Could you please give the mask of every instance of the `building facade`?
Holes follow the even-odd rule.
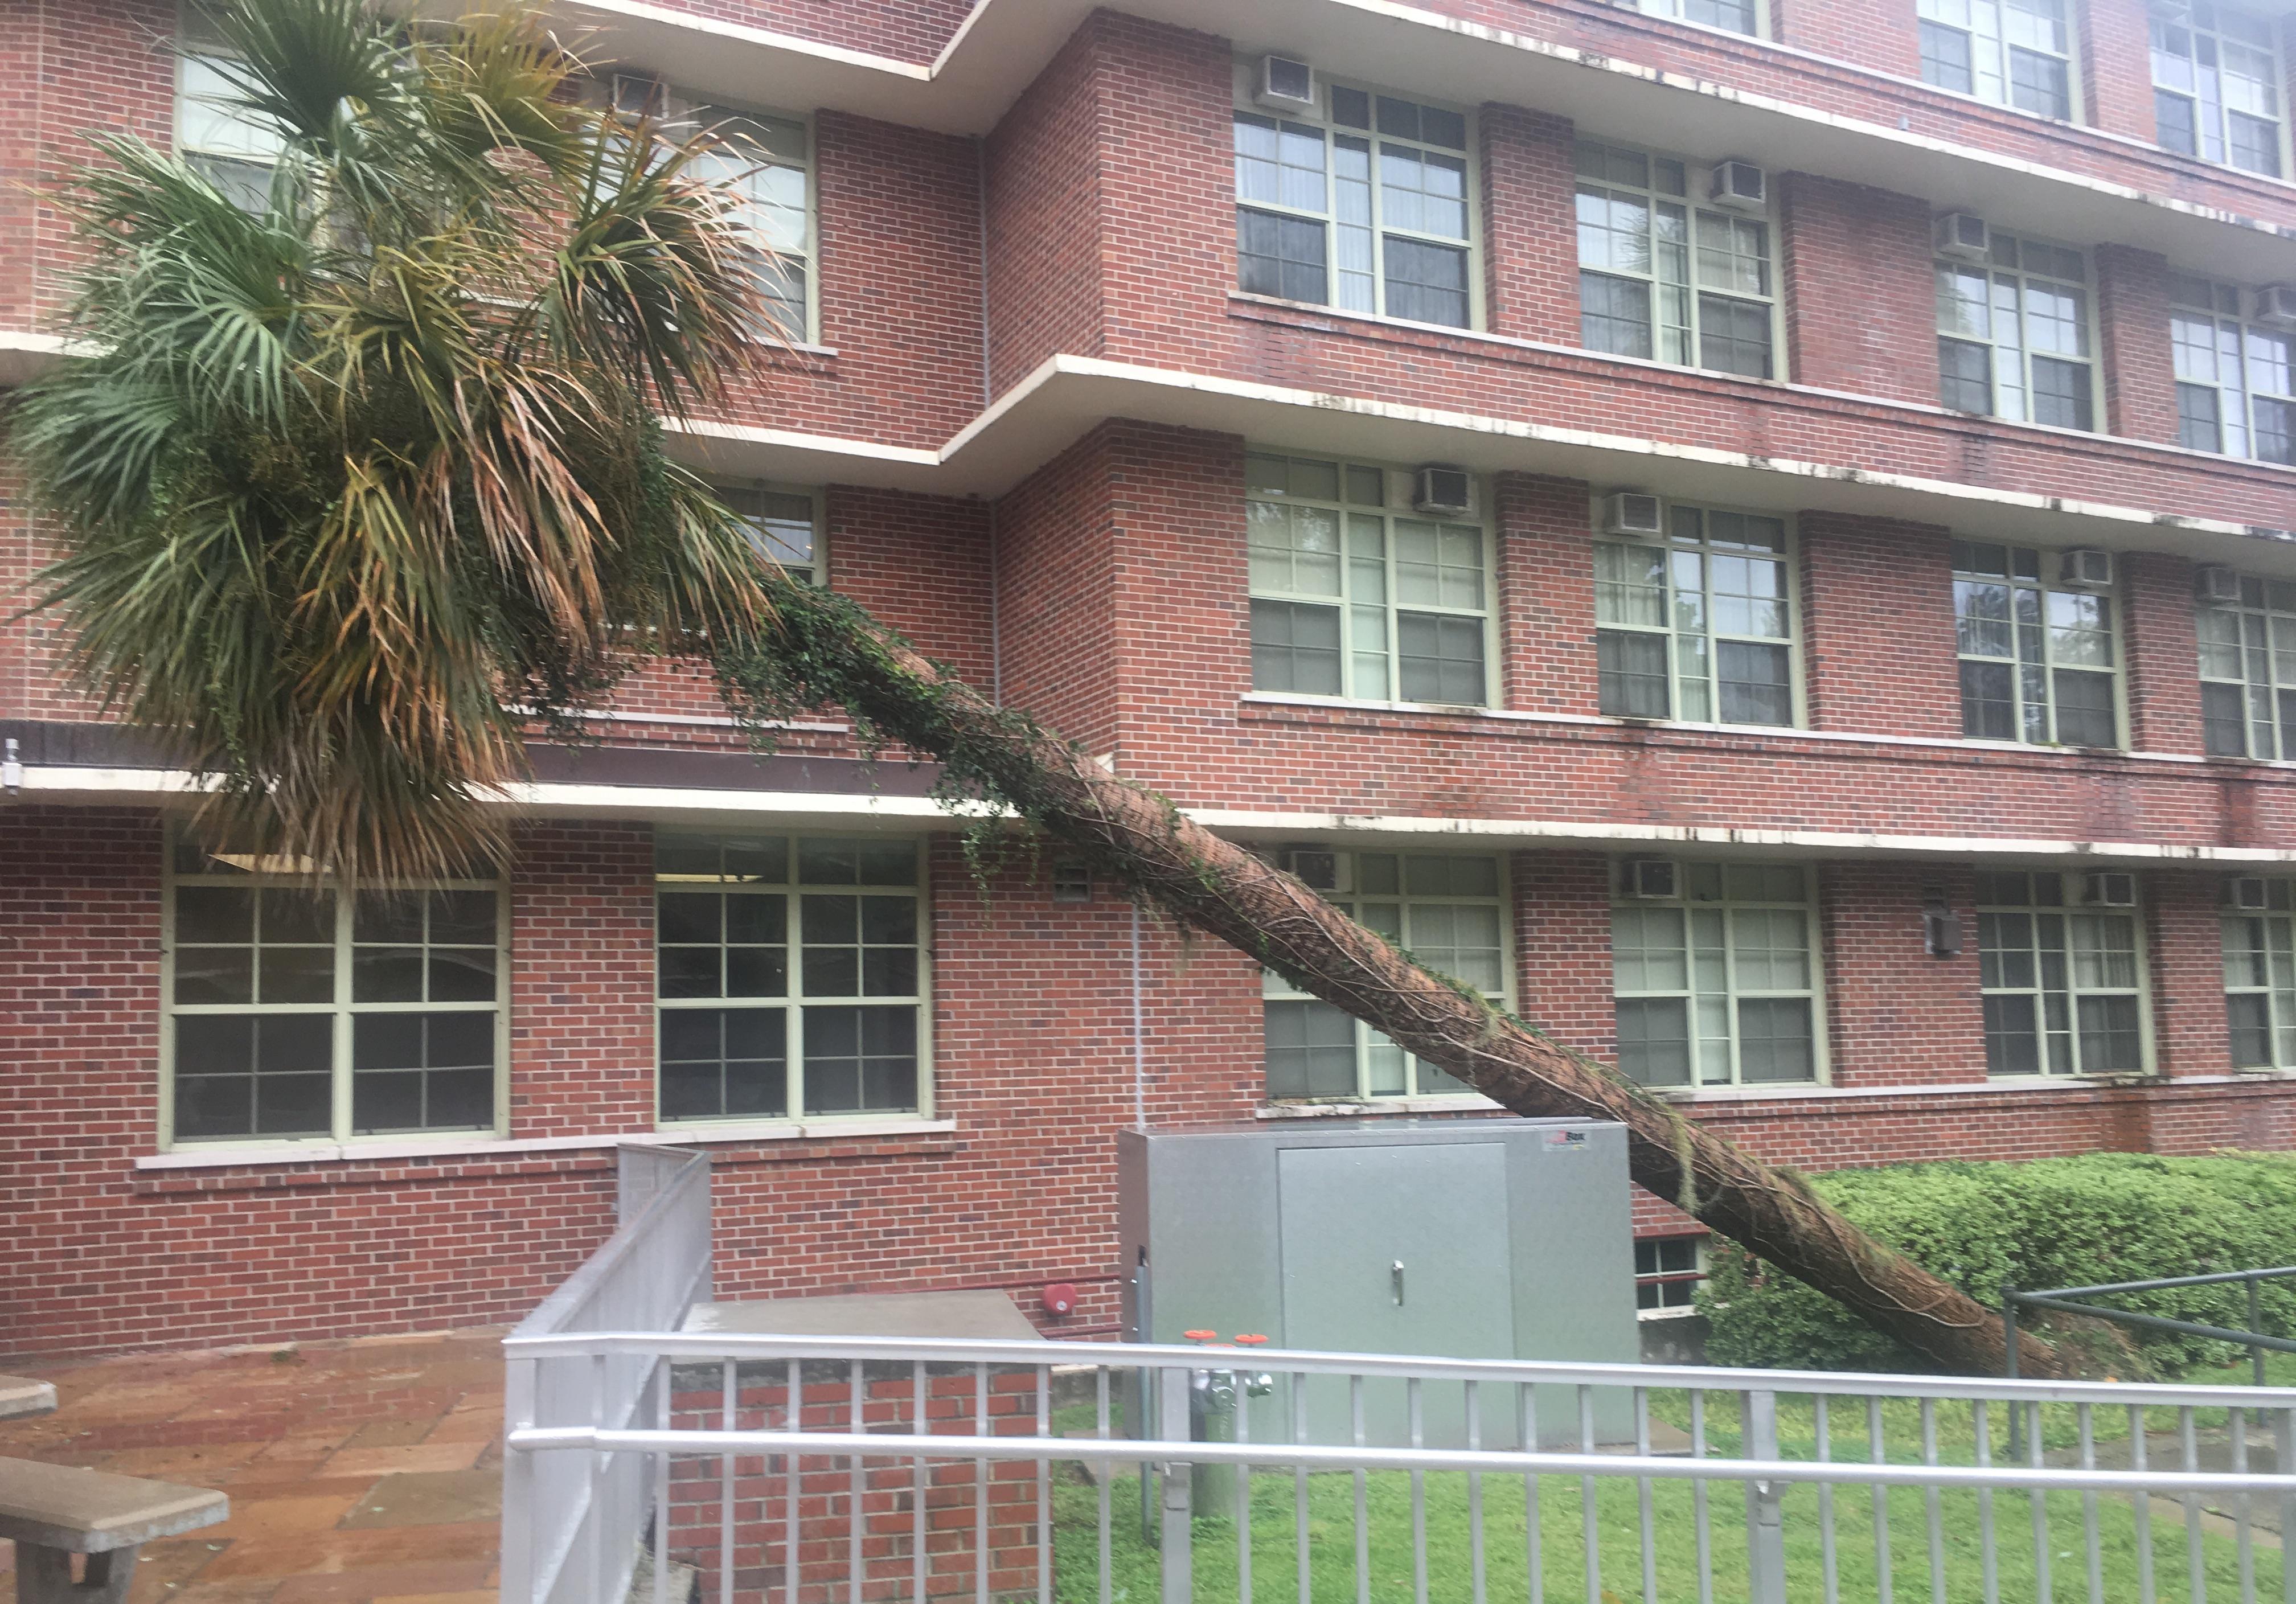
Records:
[[[744,141],[786,329],[736,406],[676,439],[750,515],[764,545],[1219,830],[1275,852],[1358,918],[1767,1157],[1813,1168],[1935,1158],[2296,1146],[2296,217],[2289,9],[2160,0],[1455,0],[1369,7],[1347,0],[582,0],[604,94],[725,124]],[[750,753],[697,673],[651,668],[594,720],[595,745],[538,752],[512,859],[468,881],[310,892],[184,825],[180,785],[61,680],[52,624],[0,624],[0,994],[8,1000],[0,1351],[40,1354],[410,1330],[518,1316],[607,1233],[616,1142],[701,1142],[717,1158],[720,1296],[996,1286],[1060,1335],[1107,1336],[1115,1325],[1114,1132],[1130,1124],[1488,1109],[1459,1084],[1228,952],[1193,945],[1056,857],[973,870],[919,767],[867,764],[832,715]],[[0,6],[12,116],[0,134],[0,381],[65,359],[49,327],[71,263],[62,222],[39,193],[102,128],[178,146],[224,186],[261,179],[265,137],[218,110],[198,33],[154,0]],[[1678,1307],[1698,1268],[1695,1223],[1643,1199],[1646,1307]],[[19,583],[43,561],[43,532],[9,503],[0,569]]]

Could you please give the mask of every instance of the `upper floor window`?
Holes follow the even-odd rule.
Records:
[[[1587,349],[1765,379],[1775,376],[1775,307],[1769,221],[1764,217],[1693,204],[1690,184],[1701,170],[1678,159],[1582,141],[1576,148],[1577,218],[1583,344]]]
[[[2151,19],[2151,53],[2158,141],[2162,147],[2276,178],[2283,171],[2280,70],[2270,17],[2205,0],[2185,4],[2156,4]]]
[[[1934,86],[2054,119],[2071,119],[2071,34],[2064,0],[1918,0],[1923,78]]]
[[[2201,605],[2196,617],[2205,749],[2211,755],[2296,760],[2296,583],[2243,575],[2238,577],[2238,602]]]
[[[661,835],[656,839],[660,1116],[662,1121],[915,1112],[923,1094],[926,977],[917,845],[913,839]]]
[[[718,495],[742,522],[754,550],[780,566],[791,579],[807,584],[826,583],[820,494],[816,491],[755,486],[718,486]]]
[[[1952,549],[1964,733],[1968,738],[2101,748],[2119,746],[2118,672],[2112,597],[2109,589],[2078,588],[2062,582],[2064,554],[1982,543],[1955,541]]]
[[[1617,863],[1611,923],[1619,1066],[1629,1077],[1647,1085],[1684,1087],[1811,1081],[1818,1077],[1823,1050],[1818,1036],[1816,943],[1807,871],[1799,865],[1628,860]]]
[[[2241,321],[2243,293],[2239,288],[2185,274],[2170,275],[2170,315],[2181,444],[2190,448],[2282,463],[2296,463],[2296,333]]]
[[[1989,265],[1940,260],[1936,265],[1941,403],[1950,409],[2083,430],[2095,428],[2094,380],[2086,258],[2079,250],[1992,233]]]
[[[1980,872],[1977,886],[1981,997],[1988,1074],[2079,1076],[2140,1070],[2145,1068],[2143,984],[2132,875],[2119,873],[2087,874]]]
[[[1322,116],[1236,110],[1234,119],[1240,288],[1248,292],[1424,323],[1466,328],[1473,322],[1475,290],[1472,267],[1471,180],[1467,114],[1317,79]]]
[[[176,61],[176,146],[183,159],[243,210],[260,212],[268,203],[274,169],[284,148],[279,127],[236,105],[239,94],[222,63],[231,59],[206,48],[193,23],[191,37]]]
[[[1595,547],[1599,695],[1602,712],[1618,716],[1782,726],[1795,723],[1791,568],[1785,523],[1775,517],[1668,503],[1669,537],[1663,542],[1598,540]]]
[[[313,886],[297,863],[184,837],[175,843],[165,888],[163,1101],[171,1141],[331,1140],[443,1131],[492,1133],[498,1124],[508,929],[500,883],[487,878],[381,888]]]
[[[1433,969],[1504,1004],[1510,994],[1500,859],[1489,856],[1296,851],[1291,865],[1341,910]],[[1299,991],[1272,971],[1263,971],[1264,1052],[1267,1095],[1271,1100],[1343,1099],[1472,1094],[1472,1088],[1333,1006]]]
[[[1383,700],[1480,706],[1490,700],[1490,539],[1481,524],[1414,514],[1409,507],[1413,474],[1375,466],[1253,453],[1247,457],[1247,511],[1253,689]]]
[[[1648,13],[1749,35],[1759,35],[1761,31],[1758,0],[1639,0],[1639,9]]]
[[[2284,878],[2244,882],[2251,896],[2261,889],[2263,905],[2235,911],[2228,908],[2221,921],[2230,1054],[2234,1067],[2296,1068],[2296,884]]]

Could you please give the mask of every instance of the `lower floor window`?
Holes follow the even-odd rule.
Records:
[[[1981,872],[1978,878],[1980,958],[1988,1071],[1995,1075],[2088,1075],[2143,1070],[2146,1062],[2142,978],[2135,912],[2105,904],[2095,883],[2126,881],[2129,876],[2013,872]]]
[[[911,840],[767,836],[693,836],[663,834],[656,842],[660,1117],[666,1121],[913,1112],[922,1107],[926,984],[917,844]]]
[[[1611,913],[1619,1065],[1630,1078],[1652,1086],[1692,1086],[1812,1081],[1818,1074],[1821,1049],[1816,1028],[1816,964],[1807,872],[1796,865],[1628,860],[1614,865],[1618,893]]]
[[[1637,1313],[1645,1317],[1686,1313],[1693,1307],[1697,1287],[1707,1279],[1705,1237],[1699,1236],[1636,1240],[1635,1245]]]
[[[1466,983],[1496,1002],[1509,995],[1498,859],[1464,855],[1305,852],[1293,855],[1296,870],[1343,912],[1407,952],[1423,965]],[[1473,1089],[1335,1007],[1299,992],[1281,977],[1267,970],[1262,986],[1266,1093],[1271,1101],[1469,1094]]]
[[[2284,880],[2266,880],[2266,910],[2226,914],[2223,920],[2223,953],[2229,1043],[2233,1064],[2243,1068],[2296,1068],[2296,886]]]

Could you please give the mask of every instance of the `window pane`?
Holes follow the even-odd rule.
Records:
[[[1254,690],[1338,696],[1342,693],[1340,614],[1336,608],[1254,599],[1250,609]]]
[[[1273,1099],[1350,1097],[1357,1094],[1355,1020],[1336,1008],[1320,1001],[1270,1001],[1264,1004],[1264,1064],[1268,1096]]]
[[[917,1107],[917,1047],[915,1008],[909,1007],[808,1008],[804,1014],[805,1060],[805,1110],[808,1114],[912,1111]]]
[[[1629,1079],[1651,1087],[1691,1084],[1691,1062],[1686,1001],[1680,999],[1620,999],[1616,1005],[1620,1068]]]
[[[1597,634],[1599,703],[1602,713],[1615,716],[1662,719],[1670,714],[1668,667],[1668,637],[1664,634],[1603,630]]]
[[[1717,642],[1717,675],[1720,694],[1720,719],[1725,723],[1785,726],[1792,724],[1792,692],[1789,677],[1790,655],[1787,647],[1725,641]]]
[[[1466,250],[1389,235],[1384,247],[1389,316],[1464,328],[1470,323]]]
[[[1325,225],[1321,223],[1240,208],[1238,215],[1240,286],[1246,292],[1317,304],[1327,302]]]
[[[1648,359],[1653,355],[1649,284],[1596,273],[1581,272],[1582,343],[1588,350]]]
[[[1482,620],[1407,613],[1398,614],[1397,631],[1402,700],[1475,706],[1484,700],[1485,683]]]

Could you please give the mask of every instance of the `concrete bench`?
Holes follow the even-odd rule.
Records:
[[[0,1459],[0,1536],[16,1543],[17,1604],[120,1604],[127,1594],[140,1546],[147,1542],[220,1522],[229,1515],[228,1499],[221,1492],[31,1461]],[[84,1579],[73,1581],[71,1555],[86,1555]]]
[[[57,1406],[57,1397],[53,1384],[20,1377],[0,1375],[0,1419],[52,1412]]]

